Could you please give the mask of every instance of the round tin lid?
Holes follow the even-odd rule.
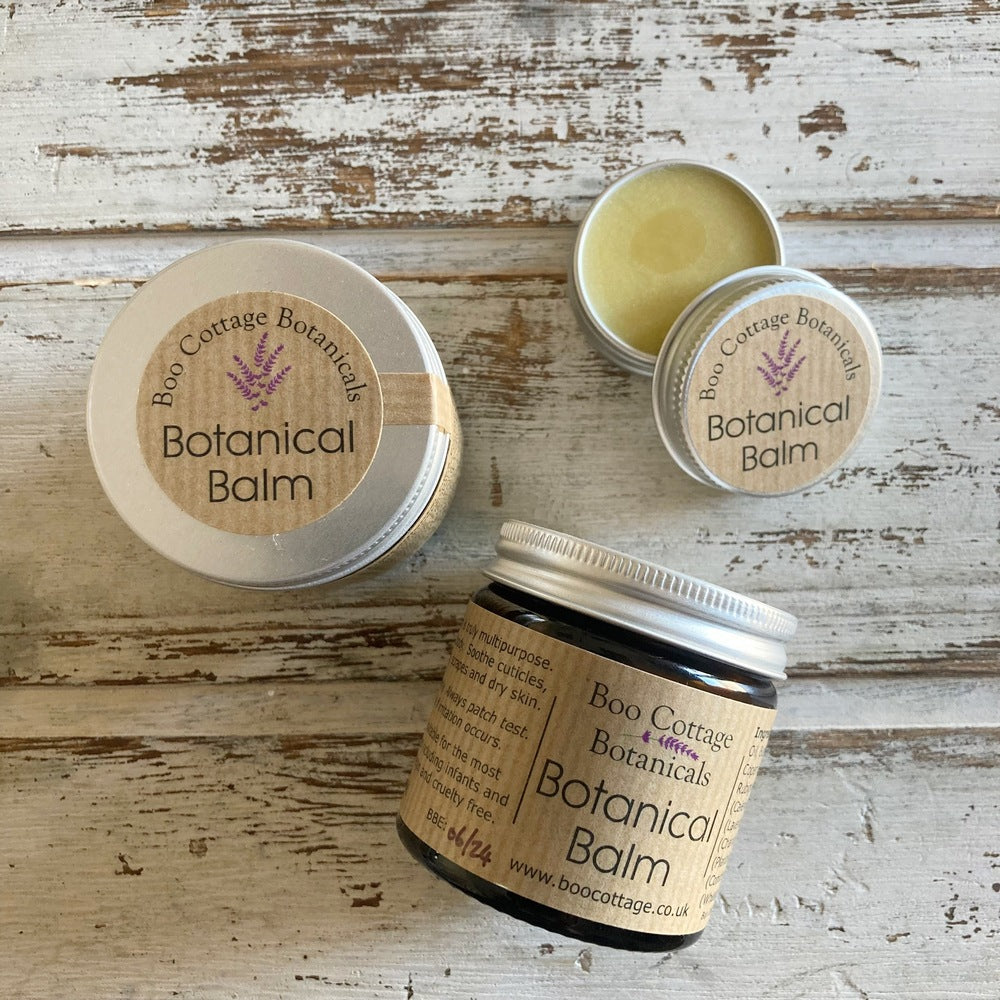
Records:
[[[483,571],[489,578],[594,617],[741,667],[771,678],[783,678],[786,659],[784,643],[793,636],[798,623],[793,615],[750,598],[663,567],[569,535],[518,521],[509,521],[502,525],[496,560]]]
[[[780,495],[801,490],[826,477],[857,444],[877,405],[881,387],[881,351],[873,326],[858,304],[814,273],[792,268],[775,266],[749,269],[722,280],[697,298],[678,318],[657,361],[653,382],[653,409],[660,435],[676,462],[701,482],[731,491],[759,495]]]
[[[402,301],[367,272],[335,254],[297,241],[252,238],[205,249],[180,260],[146,283],[111,323],[94,363],[88,402],[88,431],[93,461],[106,492],[125,521],[153,548],[186,568],[217,581],[252,588],[288,588],[335,580],[370,565],[404,539],[431,499],[445,469],[455,418],[441,363],[427,333]]]

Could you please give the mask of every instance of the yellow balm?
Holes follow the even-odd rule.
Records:
[[[614,360],[633,371],[649,374],[670,327],[691,301],[706,288],[740,270],[783,262],[783,251],[776,225],[766,206],[750,189],[724,171],[688,161],[671,161],[645,166],[622,177],[594,203],[580,230],[573,264],[577,305],[588,329],[600,348]]]

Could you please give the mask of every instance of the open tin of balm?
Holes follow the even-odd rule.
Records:
[[[727,172],[689,161],[664,161],[627,173],[596,200],[579,229],[570,281],[571,299],[584,331],[603,354],[630,372],[653,376],[653,409],[660,435],[673,459],[698,482],[728,491],[760,495],[780,495],[803,489],[826,477],[857,444],[877,404],[881,386],[881,352],[872,324],[857,304],[816,274],[785,266],[782,240],[770,211],[752,191]]]
[[[459,427],[443,368],[429,335],[408,307],[374,277],[342,257],[301,242],[253,238],[212,247],[185,257],[146,283],[111,323],[94,364],[88,402],[88,433],[93,460],[104,489],[121,516],[143,540],[166,557],[209,579],[246,588],[285,589],[333,581],[381,566],[416,549],[440,523],[454,489],[460,454]]]
[[[653,163],[629,172],[609,187],[592,205],[578,231],[571,273],[571,297],[582,327],[596,347],[615,363],[636,374],[651,375],[662,344],[674,321],[697,295],[728,275],[755,266],[783,264],[785,254],[777,225],[766,205],[749,187],[728,172],[692,161],[676,160]]]

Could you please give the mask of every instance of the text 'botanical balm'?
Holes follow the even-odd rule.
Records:
[[[783,247],[777,226],[767,207],[751,189],[728,172],[696,162],[677,160],[648,164],[621,177],[593,203],[578,232],[571,275],[571,294],[582,326],[596,347],[619,365],[635,373],[650,375],[664,338],[677,317],[698,294],[729,274],[751,267],[783,263]]]
[[[489,905],[542,927],[595,943],[636,950],[665,951],[691,944],[706,925],[775,716],[775,680],[784,677],[785,645],[797,626],[794,617],[760,602],[562,533],[511,521],[503,526],[495,561],[485,572],[494,581],[473,597],[450,656],[400,809],[398,829],[405,846],[436,874]]]
[[[88,431],[93,459],[105,491],[125,521],[154,549],[192,571],[221,582],[251,588],[291,588],[336,580],[385,563],[413,550],[431,534],[445,512],[455,481],[460,450],[458,423],[440,359],[425,329],[404,302],[367,272],[339,256],[298,241],[248,239],[216,246],[185,257],[146,283],[111,323],[94,364],[88,403]]]

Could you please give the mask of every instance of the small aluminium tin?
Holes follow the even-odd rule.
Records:
[[[93,366],[87,414],[90,449],[103,488],[123,519],[150,546],[187,569],[216,581],[247,588],[284,589],[334,581],[384,565],[418,547],[440,522],[454,489],[460,454],[459,426],[443,368],[430,336],[409,308],[373,276],[340,256],[299,241],[252,238],[216,245],[185,257],[148,281],[111,323]]]
[[[676,463],[699,483],[732,492],[772,497],[802,490],[827,477],[857,445],[875,409],[881,389],[881,353],[873,325],[857,304],[816,274],[785,266],[783,245],[774,217],[755,193],[727,172],[689,161],[666,161],[639,168],[619,179],[596,200],[579,228],[570,279],[570,297],[583,331],[598,350],[625,370],[653,377],[653,409],[660,436]]]
[[[653,410],[660,436],[676,463],[699,482],[729,491],[761,495],[779,495],[801,490],[826,477],[858,443],[875,409],[881,389],[881,350],[870,320],[854,301],[814,273],[778,266],[748,269],[723,280],[699,296],[676,321],[660,354],[653,376]]]

